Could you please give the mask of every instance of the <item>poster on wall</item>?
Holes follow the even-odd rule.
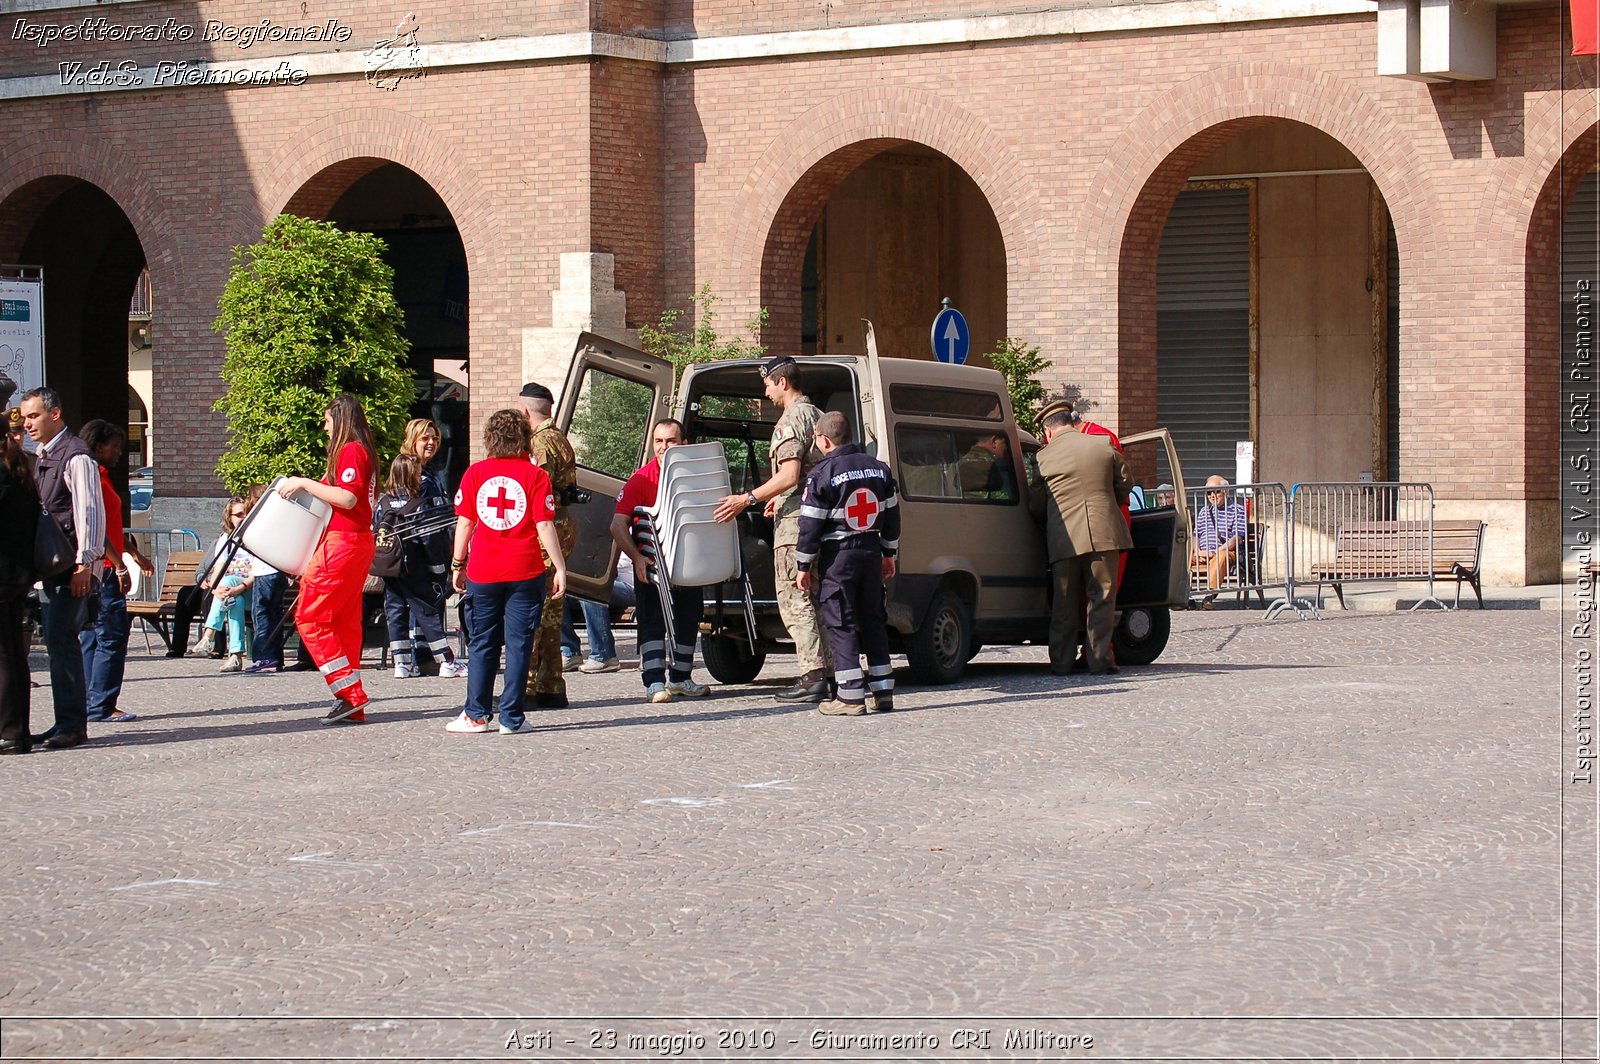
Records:
[[[45,385],[42,293],[42,280],[0,276],[0,372],[12,378],[19,386],[19,392]]]

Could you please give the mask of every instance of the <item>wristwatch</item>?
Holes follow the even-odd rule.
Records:
[[[747,508],[753,508],[758,506],[760,501],[753,491],[747,493],[746,499],[747,503]]]

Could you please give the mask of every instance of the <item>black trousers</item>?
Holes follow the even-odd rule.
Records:
[[[166,657],[182,657],[187,649],[189,641],[189,632],[195,617],[205,610],[210,592],[195,585],[190,585],[180,589],[177,594],[171,631],[171,638]]]
[[[839,701],[863,705],[867,688],[878,698],[892,697],[893,679],[885,615],[881,549],[831,549],[824,544],[813,571],[818,575],[818,615],[828,640]],[[868,659],[865,673],[859,665],[862,654]]]
[[[28,587],[24,586],[0,587],[0,740],[27,740],[30,735],[30,710],[31,684],[28,659],[30,636],[26,623]]]

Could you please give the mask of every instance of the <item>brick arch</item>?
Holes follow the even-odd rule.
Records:
[[[1403,259],[1421,249],[1428,224],[1424,208],[1431,200],[1429,184],[1415,145],[1385,110],[1335,77],[1282,63],[1253,62],[1220,68],[1194,77],[1160,96],[1129,122],[1092,179],[1085,197],[1086,208],[1067,246],[1083,248],[1086,272],[1116,278],[1116,320],[1115,421],[1124,432],[1153,427],[1156,415],[1155,267],[1158,244],[1170,207],[1195,167],[1222,143],[1241,132],[1275,120],[1297,121],[1330,136],[1355,155],[1371,176],[1391,211]],[[1102,312],[1095,337],[1085,337],[1088,344],[1103,346],[1107,323]]]
[[[1527,156],[1522,171],[1513,178],[1501,180],[1479,217],[1478,246],[1490,240],[1504,245],[1505,237],[1495,235],[1495,224],[1511,227],[1511,247],[1522,248],[1524,256],[1523,311],[1522,478],[1528,499],[1554,500],[1560,497],[1561,384],[1561,317],[1573,294],[1561,291],[1562,232],[1567,210],[1581,180],[1596,167],[1600,145],[1600,126],[1592,118],[1592,100],[1580,109],[1553,105],[1530,110],[1525,142],[1532,144],[1537,133],[1540,150]]]
[[[278,177],[257,194],[264,220],[286,212],[324,219],[338,197],[354,181],[382,163],[396,163],[413,171],[444,200],[461,236],[471,277],[493,276],[499,257],[495,235],[501,231],[495,201],[475,178],[469,162],[471,157],[446,131],[403,113],[380,108],[363,108],[322,119],[288,137],[265,171]]]
[[[182,260],[176,231],[163,199],[141,175],[142,169],[136,162],[99,139],[71,131],[53,130],[25,135],[6,144],[2,152],[7,164],[4,179],[0,181],[0,261],[17,261],[24,242],[43,210],[59,195],[78,182],[90,183],[108,196],[128,219],[143,251],[155,286],[173,292]]]
[[[776,335],[789,316],[798,321],[799,285],[782,283],[798,276],[810,232],[828,198],[846,176],[869,157],[895,145],[914,143],[938,151],[957,165],[979,186],[1000,228],[1006,255],[1008,318],[1040,264],[1044,221],[1035,182],[1009,143],[983,121],[945,97],[911,88],[885,86],[841,95],[807,112],[778,134],[750,172],[729,215],[736,220],[725,244],[731,251],[727,264],[731,291],[749,291],[752,278],[759,277],[762,304],[773,311],[768,335]]]

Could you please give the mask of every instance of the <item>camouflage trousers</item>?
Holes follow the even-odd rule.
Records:
[[[548,593],[548,578],[554,571],[549,556],[541,547],[541,555],[546,566],[547,582],[547,594],[535,632],[525,694],[566,695],[566,687],[563,673],[560,640],[565,598],[551,598]],[[570,518],[558,517],[555,522],[563,556],[569,556],[575,543],[575,526]]]
[[[823,636],[814,594],[800,591],[795,585],[798,570],[795,559],[796,546],[789,544],[775,546],[774,551],[774,569],[777,603],[780,616],[795,646],[796,655],[801,674],[828,669],[827,645]]]

